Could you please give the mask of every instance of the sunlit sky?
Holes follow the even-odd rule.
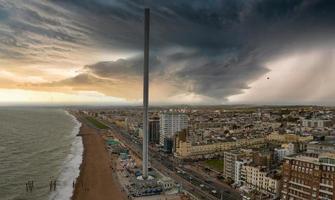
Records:
[[[292,0],[267,1],[221,0],[166,1],[160,0],[143,1],[129,0],[93,0],[89,1],[75,0],[0,0],[0,105],[31,104],[108,104],[113,105],[140,104],[142,99],[143,35],[143,9],[148,6],[151,10],[150,73],[150,102],[154,104],[314,104],[335,105],[335,92],[333,81],[335,76],[335,2],[327,0]]]

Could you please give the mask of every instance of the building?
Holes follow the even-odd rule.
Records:
[[[235,161],[235,168],[234,183],[238,185],[242,184],[241,183],[241,174],[242,168],[245,163],[242,161]]]
[[[235,176],[234,183],[237,185],[241,185],[242,183],[242,167],[247,164],[249,164],[253,161],[252,160],[251,158],[244,158],[235,162]]]
[[[242,147],[248,147],[260,145],[264,144],[266,142],[265,138],[258,138],[242,139],[226,141],[222,142],[218,142],[206,144],[195,145],[185,139],[185,138],[181,139],[177,138],[175,144],[175,156],[181,159],[190,159],[209,158],[222,155],[224,151],[226,151]]]
[[[283,144],[281,148],[275,148],[274,151],[275,160],[277,161],[281,161],[285,158],[283,157],[289,156],[295,153],[295,147],[293,143],[289,143],[287,144]]]
[[[170,112],[166,112],[168,113],[164,113],[160,114],[160,140],[159,142],[163,147],[164,143],[164,139],[167,138],[171,138],[175,135],[174,134],[188,127],[188,119],[187,115],[180,113]]]
[[[159,180],[158,181],[159,184],[162,185],[162,186],[165,191],[168,190],[172,189],[175,185],[173,179],[172,179],[168,177],[164,177]]]
[[[293,134],[285,134],[271,133],[265,137],[245,138],[240,138],[235,140],[229,139],[220,142],[196,144],[185,138],[181,139],[177,138],[175,141],[175,156],[181,159],[194,159],[209,158],[217,156],[222,156],[223,152],[226,151],[243,147],[249,147],[253,146],[257,147],[266,143],[287,143],[304,144],[309,141],[313,140],[313,136],[301,136]]]
[[[165,138],[164,140],[164,144],[163,148],[165,153],[170,153],[168,154],[172,153],[173,147],[173,139],[171,138]]]
[[[286,157],[283,166],[283,186],[281,194],[282,198],[280,198],[286,200],[295,199],[329,199],[334,200],[335,198],[334,194],[335,168],[335,153],[325,153],[323,154],[313,154],[299,155],[290,157]]]
[[[154,144],[159,144],[160,136],[160,123],[159,118],[154,118],[149,120],[149,143]]]
[[[224,175],[225,179],[229,179],[233,181],[237,180],[236,179],[235,174],[235,169],[236,161],[237,161],[241,158],[242,154],[238,151],[227,151],[225,152],[224,153],[224,162],[223,177]]]
[[[280,196],[280,188],[281,184],[280,181],[280,177],[277,173],[273,172],[269,172],[265,166],[258,166],[244,165],[242,166],[241,177],[241,182],[245,185],[265,194],[270,195],[274,198],[276,198]]]
[[[315,119],[302,119],[302,125],[303,127],[314,128],[321,128],[330,127],[332,126],[332,122],[331,120]]]
[[[266,136],[266,140],[270,142],[287,143],[301,142],[305,142],[312,141],[313,140],[313,136],[301,136],[294,134],[280,134],[276,132],[274,132]]]
[[[274,152],[267,149],[261,149],[260,151],[256,151],[252,153],[252,156],[253,164],[257,166],[264,166],[268,168],[272,168],[271,167],[274,162]]]
[[[323,153],[332,152],[330,153],[335,153],[335,141],[333,140],[329,141],[323,141],[321,142],[313,141],[307,144],[307,153],[317,153],[315,154]]]
[[[284,148],[275,148],[274,151],[274,156],[276,161],[281,161],[285,158],[284,157],[291,155],[289,152],[290,151]]]

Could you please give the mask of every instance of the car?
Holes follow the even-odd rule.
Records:
[[[217,179],[221,180],[225,178],[221,175],[219,175],[218,174]]]
[[[213,182],[210,180],[206,180],[204,181],[208,184],[212,184]]]

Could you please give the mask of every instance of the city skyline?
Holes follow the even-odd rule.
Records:
[[[160,2],[148,1],[144,4],[137,1],[114,1],[96,0],[92,1],[64,0],[45,1],[31,0],[27,1],[18,0],[14,1],[0,1],[0,104],[84,104],[135,105],[141,104],[143,59],[142,55],[143,37],[143,7],[150,7],[152,14],[152,36],[150,64],[150,103],[156,104],[311,104],[334,105],[335,92],[331,83],[335,76],[334,3],[325,0],[309,1],[212,1]]]

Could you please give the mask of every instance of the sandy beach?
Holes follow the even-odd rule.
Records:
[[[122,192],[120,186],[113,176],[111,166],[111,162],[110,157],[107,151],[102,137],[98,135],[97,130],[92,128],[88,126],[82,121],[82,126],[80,130],[80,134],[83,139],[84,150],[83,157],[83,161],[80,168],[80,174],[75,185],[74,193],[71,199],[74,200],[120,200],[127,199],[126,194]]]

